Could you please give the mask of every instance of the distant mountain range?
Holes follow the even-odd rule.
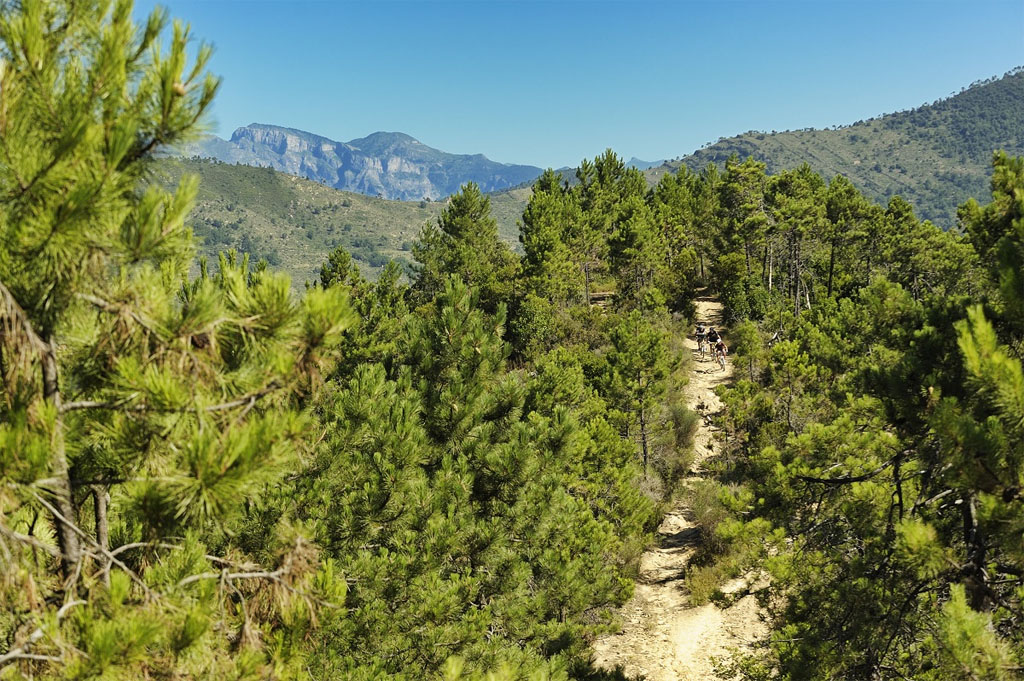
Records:
[[[237,129],[228,141],[212,135],[181,150],[181,155],[216,159],[224,162],[272,168],[335,188],[388,199],[415,200],[444,198],[458,191],[461,185],[469,181],[476,182],[484,192],[500,190],[533,181],[543,170],[535,166],[504,164],[492,161],[481,154],[471,155],[453,154],[434,149],[403,133],[379,132],[347,142],[340,142],[299,130],[272,125],[254,123]]]
[[[832,129],[810,129],[769,133],[752,131],[728,138],[646,172],[651,183],[667,172],[675,172],[683,164],[696,171],[711,163],[722,165],[732,155],[764,161],[770,174],[806,163],[827,179],[842,173],[870,197],[883,204],[896,193],[911,202],[919,216],[947,229],[955,224],[957,207],[972,196],[984,203],[988,199],[992,152],[1001,149],[1013,155],[1024,155],[1024,69],[1015,69],[1000,77],[978,82],[949,97],[912,110],[894,113]]]
[[[459,156],[434,150],[398,133],[380,133],[344,144],[285,127],[254,125],[239,129],[230,141],[211,138],[185,153],[220,159],[225,162],[166,158],[159,164],[161,181],[172,186],[184,171],[201,175],[201,193],[190,221],[201,241],[201,253],[213,258],[218,250],[233,248],[248,251],[291,273],[297,286],[314,277],[331,248],[341,245],[350,250],[365,272],[372,277],[386,260],[411,261],[411,246],[424,222],[434,220],[445,203],[422,198],[452,194],[469,178],[491,193],[492,209],[504,241],[517,246],[518,224],[530,195],[530,185],[541,170],[531,166],[504,166],[478,156]],[[919,215],[947,228],[955,224],[955,208],[970,197],[988,201],[991,153],[997,149],[1024,156],[1024,71],[1016,70],[1001,78],[977,83],[949,98],[909,111],[891,114],[830,130],[806,130],[771,133],[750,132],[722,140],[692,154],[643,171],[651,184],[685,164],[696,171],[710,163],[722,164],[732,155],[762,159],[772,173],[807,162],[827,179],[841,173],[880,203],[897,193],[911,201]],[[489,168],[490,175],[461,175],[458,168]],[[377,195],[411,197],[413,201],[385,201]],[[559,170],[569,182],[575,181],[573,169]],[[634,158],[630,163],[638,168],[647,164]],[[339,183],[356,193],[336,191]],[[291,176],[313,177],[312,182]]]
[[[843,174],[868,195],[883,204],[896,193],[911,201],[920,216],[947,228],[955,224],[956,207],[970,197],[987,197],[992,152],[997,149],[1024,156],[1024,69],[1018,68],[1001,77],[978,82],[950,97],[912,110],[885,115],[833,129],[760,132],[753,131],[722,139],[687,156],[666,162],[647,162],[633,157],[627,164],[644,171],[652,185],[666,172],[674,172],[684,164],[696,171],[711,162],[722,166],[731,155],[764,161],[770,174],[805,163],[827,178]],[[486,193],[527,186],[542,172],[538,166],[501,164],[480,155],[457,155],[434,149],[405,134],[381,132],[347,142],[339,142],[304,131],[272,125],[254,124],[237,129],[228,141],[212,136],[181,149],[181,155],[216,159],[227,163],[266,167],[315,181],[330,187],[388,199],[408,200],[439,199],[453,194],[467,181],[475,181]],[[563,168],[562,174],[570,178],[574,171]]]

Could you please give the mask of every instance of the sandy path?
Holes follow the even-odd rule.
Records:
[[[690,608],[684,580],[688,564],[696,549],[699,534],[686,507],[680,504],[666,515],[660,527],[658,545],[642,555],[639,576],[633,598],[620,610],[624,625],[621,632],[601,638],[594,643],[596,667],[611,670],[620,664],[630,677],[643,676],[649,681],[701,681],[714,679],[712,658],[724,656],[730,649],[744,646],[763,636],[766,630],[758,618],[754,596],[745,596],[724,610],[711,604]],[[703,416],[695,440],[695,471],[712,453],[714,439],[709,417],[723,407],[713,389],[731,378],[733,365],[729,361],[724,372],[709,357],[702,361],[696,353],[696,343],[691,337],[686,343],[694,354],[694,369],[686,393],[688,407]],[[697,320],[719,326],[721,322],[721,304],[711,298],[699,298],[697,302]],[[721,589],[727,593],[745,585],[744,580],[735,580]]]

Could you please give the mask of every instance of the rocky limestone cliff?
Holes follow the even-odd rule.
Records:
[[[401,200],[439,199],[457,192],[462,184],[473,180],[485,191],[496,191],[529,182],[541,174],[541,169],[533,166],[504,164],[492,161],[481,155],[456,155],[434,149],[403,133],[380,132],[348,142],[339,142],[303,131],[271,125],[253,124],[236,129],[228,141],[212,136],[182,149],[182,155],[214,158],[226,162],[257,166],[269,166],[277,170],[313,180],[339,189]]]

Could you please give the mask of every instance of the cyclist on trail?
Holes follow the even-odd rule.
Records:
[[[719,336],[717,341],[713,344],[713,355],[718,361],[723,371],[725,368],[725,360],[727,356],[728,349],[723,339]]]
[[[710,327],[708,330],[707,339],[712,348],[721,338],[720,334],[716,331],[714,327]]]
[[[702,357],[704,356],[705,348],[705,344],[707,341],[707,336],[708,332],[704,324],[700,323],[697,327],[695,332],[697,344]]]

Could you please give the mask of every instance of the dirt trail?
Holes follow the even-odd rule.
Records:
[[[765,625],[758,619],[756,600],[751,596],[743,597],[724,610],[710,603],[696,608],[689,605],[684,581],[689,561],[696,551],[699,534],[685,505],[679,505],[667,514],[659,528],[659,544],[642,555],[639,576],[633,598],[620,610],[624,625],[620,633],[603,637],[594,643],[596,666],[610,671],[620,664],[630,677],[643,676],[649,681],[701,681],[714,679],[713,658],[725,656],[730,649],[741,648],[766,635]],[[723,407],[713,389],[732,377],[732,363],[728,361],[724,371],[709,357],[701,361],[694,339],[687,339],[687,345],[694,354],[694,369],[686,392],[687,406],[702,416],[695,440],[695,471],[699,471],[703,462],[712,454],[714,437],[709,418]],[[696,319],[718,327],[721,323],[721,304],[711,298],[698,298]],[[738,578],[723,587],[722,592],[734,592],[746,583]]]

